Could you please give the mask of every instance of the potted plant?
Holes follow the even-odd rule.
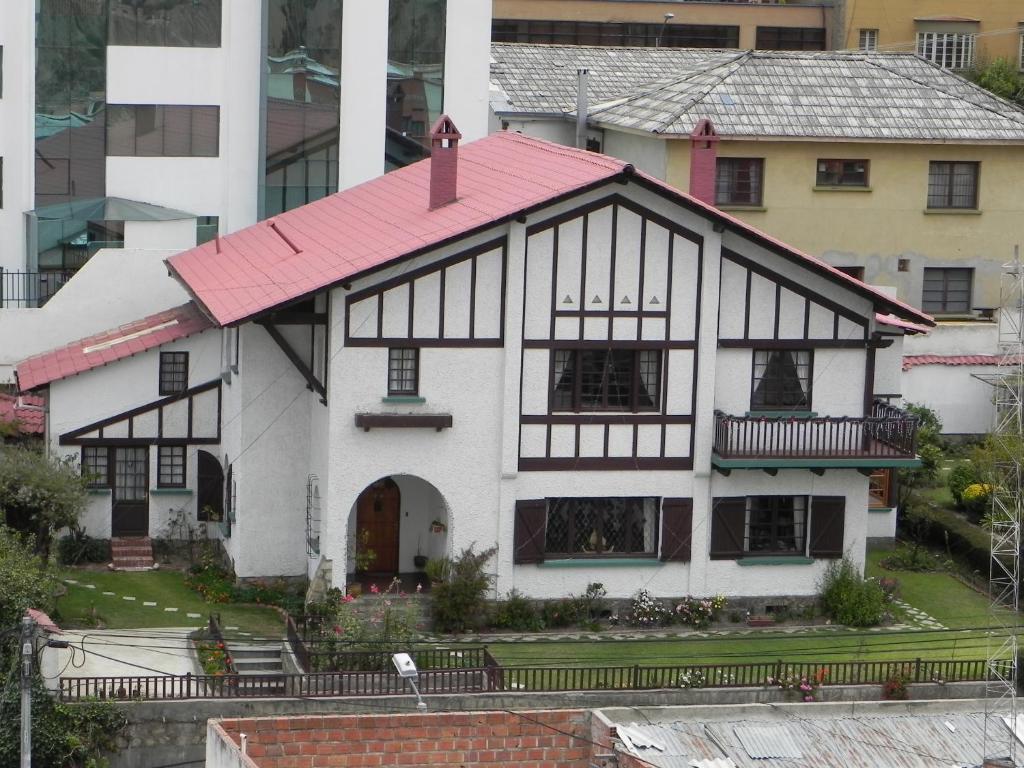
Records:
[[[377,554],[373,548],[369,546],[370,534],[370,530],[363,530],[357,537],[354,558],[357,572],[367,572],[376,560]]]
[[[448,580],[450,569],[450,560],[446,557],[428,559],[425,565],[425,569],[426,575],[432,584],[436,585],[444,582]]]
[[[414,567],[420,571],[424,570],[428,560],[427,556],[423,555],[420,548],[421,541],[418,537],[417,547],[417,551],[413,559]]]
[[[441,534],[446,532],[447,528],[446,524],[442,521],[436,518],[430,523],[430,533]]]

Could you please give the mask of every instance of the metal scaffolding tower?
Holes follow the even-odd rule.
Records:
[[[1010,758],[1011,764],[1016,764],[1017,740],[1013,732],[1018,730],[1016,695],[1018,651],[1017,638],[1021,567],[1020,559],[1021,521],[1024,510],[1024,478],[1022,474],[1022,449],[1024,445],[1024,269],[1017,246],[1012,262],[1003,266],[999,322],[999,365],[994,373],[976,376],[993,387],[995,422],[992,435],[996,457],[991,485],[991,552],[989,590],[991,602],[991,617],[988,648],[989,677],[986,690],[985,747],[984,758]]]

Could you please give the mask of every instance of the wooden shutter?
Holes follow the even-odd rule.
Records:
[[[514,532],[514,563],[538,563],[544,561],[547,506],[546,500],[520,500],[516,502]]]
[[[840,558],[843,554],[845,514],[845,497],[837,496],[814,496],[811,501],[810,534],[809,556],[816,558]]]
[[[662,508],[662,517],[661,560],[687,562],[691,561],[692,521],[692,513],[693,503],[691,498],[664,498]]]
[[[722,497],[712,499],[710,559],[737,559],[743,557],[746,519],[746,497]]]

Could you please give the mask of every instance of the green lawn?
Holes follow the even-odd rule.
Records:
[[[929,614],[953,631],[889,631],[811,629],[798,635],[784,635],[774,631],[703,639],[573,642],[490,643],[489,650],[501,664],[530,666],[647,665],[743,663],[770,660],[821,662],[855,660],[932,659],[984,659],[988,653],[987,632],[973,628],[991,625],[986,598],[945,573],[884,572],[876,565],[882,553],[873,553],[869,558],[868,575],[885,575],[899,579],[902,599]]]
[[[222,626],[234,626],[258,636],[279,637],[283,636],[283,621],[276,611],[268,607],[207,603],[196,593],[184,586],[184,573],[175,571],[113,572],[68,568],[60,572],[61,579],[73,579],[80,583],[66,585],[67,593],[58,600],[57,608],[61,625],[69,627],[96,627],[93,615],[104,628],[118,629],[192,626],[204,623],[210,611],[220,613]],[[188,612],[201,614],[202,619],[187,619]],[[178,612],[165,612],[164,607],[178,607]],[[144,601],[157,602],[156,606],[143,606]],[[125,595],[136,597],[135,601],[123,600]],[[102,595],[104,591],[115,592],[114,596]],[[83,584],[93,584],[95,589],[87,589]]]

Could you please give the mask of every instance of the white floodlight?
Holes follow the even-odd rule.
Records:
[[[421,696],[416,683],[418,676],[418,671],[414,662],[408,653],[396,653],[392,655],[392,661],[401,679],[407,680],[415,693],[417,700],[417,709],[421,711],[426,711],[427,707]]]

